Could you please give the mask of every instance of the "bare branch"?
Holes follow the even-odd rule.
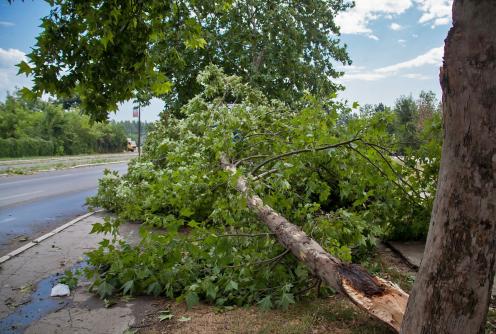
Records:
[[[234,165],[236,167],[241,163],[245,161],[251,160],[254,159],[267,157],[269,155],[254,155],[252,156],[246,157],[241,159],[237,161],[236,162]]]
[[[276,168],[272,169],[268,171],[262,173],[254,177],[253,180],[256,181],[264,177],[274,173],[278,171],[278,169],[274,169]]]
[[[370,163],[372,166],[380,172],[380,174],[387,178],[387,174],[368,157],[358,150],[350,145],[348,147]],[[390,180],[399,188],[413,201],[412,195],[400,184],[394,180]]]
[[[334,144],[331,144],[315,148],[306,148],[298,150],[292,151],[272,157],[264,161],[258,165],[252,170],[251,174],[253,174],[265,165],[276,160],[278,160],[286,157],[303,153],[320,151],[324,150],[348,145],[354,142],[359,140],[359,138],[355,138],[350,140]]]
[[[417,195],[419,198],[420,196],[420,195],[410,183],[403,179],[403,178],[394,168],[389,161],[383,154],[382,152],[375,147],[375,145],[372,145],[366,142],[360,141],[363,143],[367,145],[377,152],[385,162],[393,173],[397,176],[398,179],[409,187],[411,191]]]

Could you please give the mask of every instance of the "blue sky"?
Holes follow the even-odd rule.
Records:
[[[346,86],[346,90],[339,95],[343,98],[352,101],[357,101],[361,104],[382,102],[391,106],[399,96],[412,94],[416,97],[421,90],[431,90],[440,95],[438,75],[442,59],[444,40],[451,25],[451,0],[355,0],[356,6],[348,12],[339,15],[337,21],[341,27],[343,42],[347,44],[353,65],[339,68],[346,74],[338,80]],[[23,59],[35,43],[41,18],[49,13],[50,8],[45,2],[40,0],[24,1],[15,0],[11,6],[6,1],[0,2],[0,100],[4,99],[8,91],[13,91],[15,87],[30,86],[28,78],[16,76],[17,69],[14,65]],[[143,119],[149,121],[155,120],[162,107],[162,102],[155,100],[151,105],[143,109]],[[117,114],[112,116],[113,119],[131,119],[132,109],[131,103],[124,103]]]

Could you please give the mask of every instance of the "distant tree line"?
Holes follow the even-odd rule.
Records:
[[[114,122],[98,123],[92,123],[88,116],[82,114],[77,104],[68,106],[68,109],[64,109],[64,104],[59,101],[45,101],[38,99],[32,101],[24,98],[18,92],[13,95],[9,95],[4,102],[0,102],[0,157],[46,156],[55,155],[68,155],[92,153],[103,153],[122,152],[126,149],[127,125]]]
[[[441,108],[435,93],[431,91],[422,91],[416,99],[412,95],[406,96],[402,96],[397,99],[393,107],[388,107],[381,103],[374,105],[365,105],[359,110],[364,114],[373,114],[378,112],[382,112],[391,115],[392,121],[388,128],[388,132],[396,138],[397,148],[396,154],[401,155],[409,155],[413,150],[426,149],[422,145],[432,141],[436,143],[434,146],[439,150],[442,141],[441,120]]]

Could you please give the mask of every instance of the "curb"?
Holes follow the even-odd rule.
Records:
[[[121,160],[123,161],[118,161],[106,162],[91,164],[84,164],[72,166],[67,168],[67,169],[71,169],[84,167],[95,166],[101,165],[116,164],[128,162],[130,160]],[[63,170],[61,169],[60,169],[58,170]]]
[[[50,232],[43,235],[21,247],[11,252],[4,256],[0,257],[0,264],[1,264],[18,255],[31,248],[35,246],[39,243],[60,232],[82,220],[93,215],[93,214],[104,211],[102,208],[101,210],[93,211],[78,217],[59,227],[55,229]]]
[[[409,267],[415,271],[417,271],[419,270],[419,266],[413,263],[398,249],[392,244],[388,241],[382,241],[383,243],[384,244],[403,260]]]

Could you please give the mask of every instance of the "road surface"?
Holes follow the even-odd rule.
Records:
[[[75,217],[87,212],[87,208],[84,206],[86,197],[90,196],[96,193],[99,178],[103,175],[103,169],[117,170],[121,174],[127,171],[127,163],[94,166],[40,173],[35,175],[0,177],[0,256],[4,255],[10,251],[21,246],[28,239],[33,239],[61,225]]]

